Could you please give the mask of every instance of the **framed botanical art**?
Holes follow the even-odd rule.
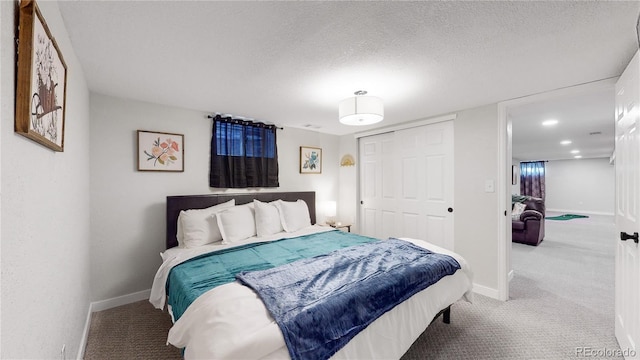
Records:
[[[137,130],[137,155],[138,171],[145,171],[184,172],[184,135],[180,134],[160,132],[156,132],[141,130]]]
[[[320,174],[322,171],[322,149],[314,147],[300,146],[300,173],[305,174]]]
[[[55,151],[63,152],[64,148],[64,136],[66,105],[66,92],[67,68],[61,52],[36,3],[32,0],[22,0],[20,4],[19,21],[19,36],[16,97],[15,131],[20,134],[41,144]]]

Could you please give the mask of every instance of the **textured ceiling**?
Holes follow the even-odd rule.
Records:
[[[341,135],[374,127],[348,127],[337,122],[337,103],[361,88],[385,101],[385,120],[376,126],[385,126],[607,78],[619,76],[637,49],[636,24],[640,3],[634,2],[246,2],[125,1],[62,1],[59,5],[73,45],[92,92],[210,112],[227,113],[293,127],[318,126],[318,131]]]
[[[513,158],[523,161],[573,159],[575,155],[579,155],[583,158],[594,158],[609,157],[613,154],[615,133],[614,122],[614,88],[605,88],[572,95],[553,98],[508,109],[508,115],[512,122]],[[541,125],[543,121],[553,119],[558,121],[557,125],[548,127]],[[564,145],[559,143],[564,140],[570,140],[572,144]],[[572,154],[571,150],[578,150],[579,154]]]

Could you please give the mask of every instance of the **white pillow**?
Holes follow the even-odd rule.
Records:
[[[256,231],[258,237],[260,237],[278,233],[283,231],[283,228],[278,208],[275,206],[275,202],[265,203],[258,200],[254,200]]]
[[[251,203],[233,207],[216,214],[216,219],[222,235],[222,244],[228,244],[242,240],[256,235],[256,227],[253,203]]]
[[[222,240],[220,231],[214,217],[216,213],[231,207],[235,206],[235,199],[204,209],[181,210],[178,218],[177,237],[180,247],[192,248],[215,242]]]
[[[311,224],[308,206],[304,200],[298,200],[294,202],[290,202],[279,200],[275,204],[279,210],[283,228],[287,232],[293,232],[309,226],[311,226]]]
[[[526,204],[517,202],[515,202],[513,207],[512,214],[512,220],[519,220],[520,216],[524,211],[526,207]]]

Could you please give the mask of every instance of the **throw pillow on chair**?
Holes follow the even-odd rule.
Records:
[[[526,204],[517,202],[513,204],[512,215],[512,220],[519,220],[521,215],[524,211],[526,207]]]

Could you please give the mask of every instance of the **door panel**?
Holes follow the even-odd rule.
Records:
[[[393,169],[393,161],[392,156],[386,156],[383,158],[381,167],[383,183],[383,198],[388,199],[395,200],[396,194],[396,183],[395,174],[391,171],[385,171],[384,169]]]
[[[361,181],[360,188],[361,195],[360,197],[362,202],[360,219],[361,223],[360,227],[362,235],[373,236],[377,233],[376,225],[378,222],[378,212],[377,207],[380,200],[380,186],[379,169],[381,161],[377,158],[381,146],[380,142],[375,139],[364,139],[360,143],[360,177],[368,181]]]
[[[387,211],[382,210],[382,214],[381,229],[381,233],[374,236],[381,239],[386,239],[394,235],[396,231],[396,216],[395,212]]]
[[[439,201],[443,203],[447,200],[445,190],[444,182],[446,168],[445,161],[446,161],[445,157],[441,155],[429,156],[426,159],[426,168],[430,170],[427,172],[426,193],[426,198],[430,201]]]
[[[374,136],[360,138],[360,163],[362,167],[360,180],[361,198],[361,221],[365,222],[376,221],[376,227],[368,223],[362,225],[366,235],[380,238],[397,237],[408,237],[424,239],[436,245],[453,250],[453,214],[447,211],[453,204],[453,121],[447,121]],[[376,212],[375,221],[372,215],[364,216],[365,209]],[[375,183],[375,179],[381,179],[382,185]],[[374,233],[369,231],[375,228]]]
[[[406,213],[406,212],[402,214],[403,233],[402,237],[418,238],[424,238],[421,231],[419,231],[419,221],[420,219],[418,214],[412,213]]]
[[[638,207],[640,203],[639,179],[640,163],[640,138],[638,134],[640,125],[640,110],[638,105],[640,101],[640,62],[638,52],[634,57],[616,84],[615,106],[616,138],[615,144],[616,208],[616,228],[619,233],[624,232],[630,234],[640,231],[640,223],[638,219]],[[623,241],[619,238],[614,240],[616,248],[615,271],[615,334],[622,351],[626,358],[640,358],[640,303],[640,245],[632,240]]]
[[[364,214],[363,219],[363,229],[362,234],[368,236],[375,236],[376,232],[375,223],[376,225],[376,210],[374,209],[366,208],[362,210]]]
[[[388,214],[395,212],[395,186],[393,177],[381,169],[391,165],[393,153],[393,133],[388,133],[359,139],[360,199],[360,228],[363,235],[374,237],[380,237],[383,232],[393,232],[395,220]]]
[[[375,161],[366,161],[363,165],[364,171],[363,169],[363,174],[367,181],[363,183],[363,190],[365,198],[372,198],[376,196],[376,165]]]
[[[416,200],[418,197],[418,175],[417,166],[418,168],[417,160],[414,156],[409,158],[402,158],[402,175],[401,179],[402,187],[402,199],[409,200]]]
[[[441,129],[431,129],[427,132],[425,142],[428,146],[434,145],[438,146],[443,144],[446,140],[445,139],[445,129],[439,128]]]
[[[434,216],[427,216],[426,221],[428,231],[426,236],[429,238],[444,238],[446,235],[446,227],[448,226],[446,218],[442,217]]]

